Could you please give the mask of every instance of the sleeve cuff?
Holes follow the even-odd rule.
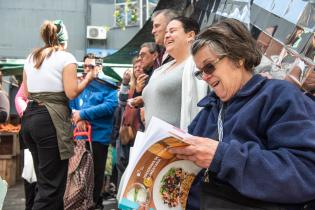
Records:
[[[82,120],[86,120],[85,112],[82,110],[79,112],[80,117]]]
[[[119,100],[122,101],[126,102],[128,99],[128,95],[126,94],[119,94]]]
[[[129,88],[130,88],[129,85],[126,85],[122,84],[121,86],[121,90],[120,91],[124,93],[128,92]]]
[[[228,144],[223,142],[219,142],[216,152],[212,161],[210,165],[209,170],[215,173],[218,173],[220,170],[223,157],[225,152],[228,145]]]

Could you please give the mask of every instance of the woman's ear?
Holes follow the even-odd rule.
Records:
[[[245,60],[246,59],[240,59],[239,62],[239,66],[242,67],[244,66]]]
[[[154,52],[154,59],[155,61],[158,57],[158,53],[156,52]]]
[[[192,43],[195,38],[196,35],[194,31],[191,31],[187,33],[188,37],[187,35],[188,40],[187,41],[188,43]]]

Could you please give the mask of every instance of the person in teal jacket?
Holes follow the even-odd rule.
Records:
[[[94,165],[94,185],[93,199],[96,207],[102,206],[101,190],[103,185],[104,176],[108,147],[112,130],[114,114],[114,112],[118,104],[117,93],[114,87],[104,80],[106,77],[101,70],[101,66],[96,66],[95,58],[93,54],[87,54],[84,58],[84,72],[86,73],[95,68],[99,68],[100,70],[97,75],[97,79],[90,83],[78,97],[69,103],[73,113],[73,120],[79,130],[85,130],[86,126],[86,122],[90,123],[92,128],[92,146]]]

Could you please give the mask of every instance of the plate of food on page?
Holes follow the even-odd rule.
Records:
[[[153,190],[153,199],[156,209],[171,210],[177,210],[186,209],[186,203],[189,191],[192,183],[195,177],[200,170],[200,168],[190,161],[184,160],[180,160],[169,164],[162,169],[156,178],[154,183]]]
[[[129,189],[127,193],[127,199],[134,202],[138,203],[140,205],[145,204],[149,198],[149,194],[144,185],[143,185],[139,183],[134,183]]]

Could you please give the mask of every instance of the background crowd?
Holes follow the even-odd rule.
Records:
[[[65,192],[70,182],[68,169],[73,162],[73,146],[73,126],[78,132],[87,131],[90,127],[92,144],[86,143],[86,150],[90,150],[93,160],[93,201],[84,209],[102,209],[104,174],[109,144],[113,145],[117,154],[111,180],[118,188],[122,176],[128,164],[130,149],[133,145],[137,131],[144,131],[153,115],[192,134],[191,138],[185,139],[191,146],[170,150],[180,159],[190,160],[203,169],[196,178],[189,194],[187,209],[312,209],[315,192],[315,178],[313,174],[315,166],[315,135],[314,72],[304,81],[310,89],[300,88],[288,76],[288,81],[273,80],[253,72],[260,63],[262,55],[247,28],[240,22],[234,19],[227,19],[213,25],[200,32],[199,24],[191,18],[184,17],[172,10],[165,9],[154,12],[152,18],[154,42],[146,42],[141,45],[139,53],[133,60],[133,67],[125,72],[119,89],[109,82],[102,71],[102,62],[92,54],[87,54],[83,59],[84,74],[82,78],[77,77],[77,62],[73,55],[66,51],[68,36],[65,25],[60,20],[45,21],[41,28],[41,36],[45,44],[44,47],[35,50],[28,56],[24,67],[23,82],[16,98],[16,106],[19,114],[22,118],[21,136],[32,157],[36,178],[25,180],[27,204],[26,209],[64,209]],[[4,92],[0,90],[0,121],[5,122],[8,117],[8,100]]]

